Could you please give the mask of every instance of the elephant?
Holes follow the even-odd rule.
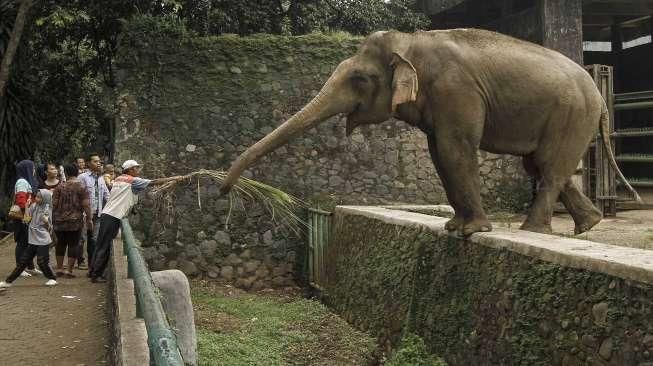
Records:
[[[579,65],[556,51],[492,31],[476,29],[450,29],[406,33],[394,31],[378,31],[365,38],[354,55],[340,63],[315,97],[299,111],[277,128],[247,149],[233,162],[220,188],[221,193],[227,193],[241,174],[261,157],[284,144],[293,137],[336,114],[345,114],[347,136],[358,126],[383,122],[394,116],[426,133],[430,154],[448,199],[456,214],[445,225],[446,229],[467,236],[477,232],[492,231],[492,226],[483,209],[480,194],[480,181],[477,153],[479,149],[492,153],[521,156],[525,170],[537,180],[537,186],[533,203],[520,229],[550,234],[553,206],[559,198],[574,219],[576,235],[589,230],[602,219],[602,214],[570,179],[599,128],[612,166],[637,200],[642,201],[618,168],[611,150],[607,127],[609,116],[605,101],[588,73]]]

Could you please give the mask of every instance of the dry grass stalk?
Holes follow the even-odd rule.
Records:
[[[297,209],[309,207],[305,202],[279,189],[252,179],[241,177],[231,191],[229,199],[230,205],[226,226],[229,221],[234,196],[243,200],[261,203],[272,216],[272,220],[287,226],[291,230],[297,234],[301,232],[302,227],[306,227],[307,223],[297,215]],[[200,186],[200,178],[207,178],[221,184],[227,176],[228,172],[202,169],[183,176],[183,180],[169,182],[152,189],[151,194],[158,206],[164,205],[168,211],[172,212],[175,189],[179,184],[197,179],[198,208],[202,209]]]

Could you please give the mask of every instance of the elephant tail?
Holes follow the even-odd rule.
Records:
[[[637,203],[643,204],[644,202],[637,192],[630,184],[625,177],[621,171],[618,166],[613,152],[611,143],[610,139],[609,122],[610,115],[605,101],[603,101],[602,106],[602,110],[600,120],[600,133],[602,137],[604,147],[610,163],[618,176],[625,186],[631,193]]]

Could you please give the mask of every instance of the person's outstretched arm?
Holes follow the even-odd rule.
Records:
[[[152,180],[151,181],[149,185],[154,186],[163,184],[167,183],[171,181],[179,180],[183,179],[183,176],[171,176],[173,177],[168,177],[160,178]]]
[[[138,177],[135,177],[132,182],[132,189],[135,194],[139,193],[146,189],[147,187],[152,186],[161,185],[171,181],[184,179],[182,176],[174,176],[172,177],[160,178],[152,180],[142,178]]]

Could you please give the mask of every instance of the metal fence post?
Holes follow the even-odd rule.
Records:
[[[308,264],[309,282],[313,287],[320,288],[325,279],[326,271],[326,262],[325,258],[330,235],[330,222],[332,213],[318,209],[308,208],[309,221],[308,232]]]

